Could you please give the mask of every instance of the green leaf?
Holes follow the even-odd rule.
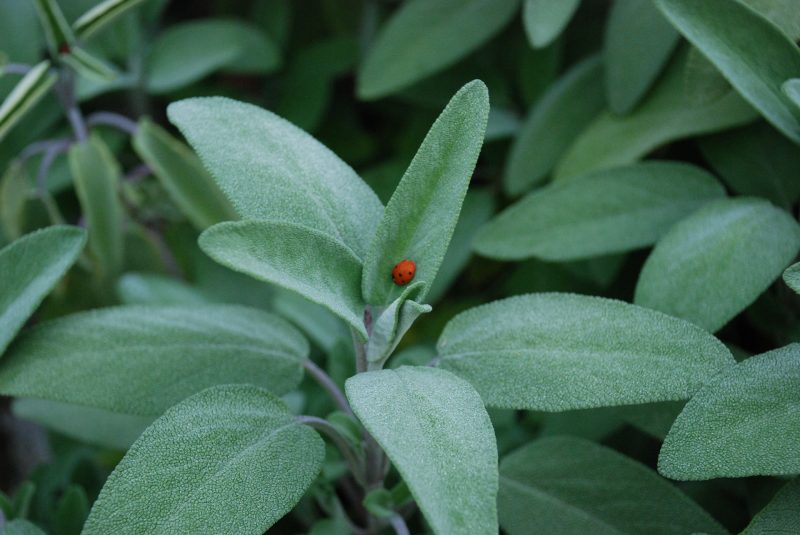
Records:
[[[652,85],[664,66],[678,43],[679,35],[653,4],[652,0],[616,0],[612,6],[606,26],[603,51],[605,67],[605,87],[610,109],[617,114],[626,114],[634,108]]]
[[[793,41],[769,20],[738,1],[726,0],[708,0],[701,2],[690,0],[655,0],[656,4],[678,30],[710,60],[745,99],[749,102],[771,123],[793,141],[800,143],[800,116],[781,92],[781,85],[800,71],[800,51]],[[744,27],[748,31],[738,31]]]
[[[127,450],[141,434],[155,419],[151,416],[143,416],[120,413],[94,408],[42,399],[20,398],[13,401],[12,410],[15,417],[30,420],[50,429],[85,443],[118,450]]]
[[[715,332],[752,303],[782,272],[796,256],[800,247],[800,227],[788,213],[773,206],[767,201],[752,198],[721,199],[711,203],[674,226],[658,243],[641,270],[635,293],[634,303],[691,321],[711,332]]]
[[[10,522],[4,526],[0,526],[0,535],[47,535],[39,527],[32,523],[21,519],[17,519]]]
[[[700,168],[684,163],[664,161],[649,161],[627,166],[592,172],[577,179],[560,181],[533,192],[502,212],[481,229],[474,242],[475,250],[482,255],[497,259],[516,260],[534,257],[546,260],[563,261],[582,259],[641,248],[653,244],[676,223],[709,201],[725,196],[724,190],[715,178]]]
[[[308,337],[314,343],[329,355],[341,341],[345,340],[348,346],[352,346],[352,339],[350,331],[344,323],[326,308],[308,300],[293,291],[284,290],[276,287],[272,305],[274,311],[300,328]]]
[[[106,0],[97,4],[82,15],[73,23],[72,28],[79,39],[86,40],[96,32],[102,28],[107,26],[123,14],[142,3],[143,0]]]
[[[4,138],[12,127],[19,122],[26,113],[45,96],[47,92],[54,84],[57,78],[50,70],[50,62],[45,60],[35,66],[19,81],[12,91],[5,99],[0,106],[0,142]]]
[[[385,24],[370,47],[358,73],[357,92],[362,99],[374,99],[391,94],[450,66],[486,42],[509,22],[516,12],[519,4],[518,0],[411,0],[402,5]]]
[[[361,262],[351,249],[329,235],[311,228],[291,223],[271,221],[244,221],[221,223],[210,228],[201,235],[198,242],[202,250],[217,262],[231,269],[296,292],[308,299],[325,307],[344,320],[366,339],[367,335],[363,322],[364,304],[361,297]]]
[[[46,399],[137,415],[158,415],[176,402],[209,386],[228,383],[250,383],[267,388],[281,396],[298,385],[302,377],[301,363],[309,354],[308,342],[290,325],[276,316],[254,309],[230,305],[194,305],[183,306],[131,306],[100,309],[68,316],[38,325],[19,338],[0,366],[0,392],[9,395]]]
[[[700,480],[724,477],[742,477],[760,475],[787,475],[800,473],[800,421],[797,417],[797,408],[800,404],[800,344],[792,344],[742,361],[714,378],[692,397],[676,420],[664,442],[659,457],[658,468],[660,473],[673,479],[686,480]]]
[[[71,484],[64,492],[57,505],[54,520],[57,527],[56,535],[79,535],[89,512],[89,502],[86,493],[80,485]]]
[[[226,67],[238,72],[252,72],[265,73],[277,68],[280,63],[280,54],[275,44],[261,30],[244,22],[231,19],[203,19],[175,24],[159,35],[151,50],[146,67],[148,90],[157,94],[174,91],[199,80],[216,71]]]
[[[788,80],[782,85],[782,89],[785,95],[790,99],[797,109],[800,109],[800,78],[793,78],[795,79]]]
[[[395,370],[385,370],[363,373],[351,377],[345,384],[347,396],[355,413],[369,432],[382,447],[405,481],[433,532],[439,534],[496,534],[497,450],[492,425],[478,395],[469,384],[445,371],[432,368],[404,366]]]
[[[0,332],[0,356],[41,302],[77,259],[86,241],[86,233],[77,227],[53,226],[27,235],[17,240],[0,250]]]
[[[523,23],[526,34],[531,45],[535,48],[544,48],[553,42],[563,31],[580,5],[581,0],[525,0],[523,7]]]
[[[227,385],[208,389],[172,407],[143,433],[111,474],[93,507],[83,531],[84,535],[115,533],[119,535],[150,533],[190,534],[205,533],[240,535],[260,535],[296,505],[318,474],[324,457],[324,443],[313,430],[296,422],[282,402],[269,393],[251,386]]]
[[[75,40],[71,27],[69,26],[63,13],[56,0],[35,0],[38,15],[45,32],[45,35],[50,52],[53,57],[58,57],[64,50],[68,51]]]
[[[800,261],[788,267],[783,273],[783,279],[787,286],[788,286],[797,293],[800,294]]]
[[[169,119],[179,127],[241,216],[246,219],[277,219],[314,228],[347,245],[359,258],[363,257],[381,218],[383,208],[376,195],[347,164],[311,136],[279,117],[258,107],[223,98],[191,98],[168,106]]]
[[[208,298],[199,290],[176,278],[150,273],[127,273],[118,279],[116,286],[116,293],[121,303],[128,305],[184,305],[209,303],[212,299]]]
[[[600,115],[575,141],[558,164],[555,174],[557,178],[579,175],[594,170],[632,163],[659,147],[675,140],[717,131],[744,124],[756,118],[757,114],[739,95],[732,91],[713,102],[697,103],[686,93],[684,85],[684,67],[686,63],[686,51],[684,50],[672,59],[656,85],[634,112],[625,116],[616,116],[607,112]]]
[[[597,117],[604,107],[605,99],[601,86],[597,82],[602,75],[602,62],[600,56],[593,56],[577,64],[550,86],[529,114],[511,149],[503,178],[504,188],[509,195],[517,195],[542,182],[553,169],[564,153],[589,123]]]
[[[741,535],[760,535],[769,533],[776,534],[790,534],[800,532],[800,510],[797,506],[800,501],[800,478],[796,478],[784,486],[774,497],[751,521]]]
[[[617,535],[624,533],[671,534],[680,535],[691,533],[723,534],[727,531],[686,495],[645,466],[611,449],[582,439],[563,437],[554,437],[535,441],[504,457],[500,465],[500,488],[498,503],[501,526],[511,535],[529,534],[534,525],[537,532],[581,535],[587,533]]]
[[[133,146],[140,158],[152,168],[154,173],[173,200],[197,229],[202,230],[221,221],[237,219],[237,215],[229,202],[192,150],[149,119],[142,119],[132,141]]]
[[[800,183],[797,179],[797,169],[800,169],[800,149],[765,122],[758,122],[756,124],[712,135],[699,140],[699,145],[704,157],[734,191],[739,194],[765,197],[782,207],[789,208],[800,198]]]
[[[405,334],[419,316],[432,310],[431,306],[418,303],[419,296],[425,289],[425,283],[421,281],[408,285],[397,299],[384,309],[374,321],[366,346],[366,355],[370,369],[382,369],[383,365],[395,349]]]
[[[371,305],[386,306],[399,297],[404,290],[394,283],[391,276],[392,269],[400,260],[411,259],[417,267],[414,279],[432,285],[448,247],[482,144],[489,112],[488,90],[482,82],[473,80],[456,93],[430,129],[388,203],[366,255],[361,285],[364,298]],[[423,288],[415,300],[422,301],[427,293],[427,288]]]
[[[79,46],[72,46],[69,53],[61,55],[61,61],[65,63],[71,67],[80,75],[91,81],[103,83],[112,82],[118,77],[115,67]]]
[[[543,293],[513,297],[473,308],[461,313],[447,324],[437,343],[441,366],[470,381],[480,393],[485,403],[493,407],[555,411],[687,399],[711,377],[734,362],[730,352],[714,337],[688,322],[620,301],[572,294]]]
[[[70,170],[72,174],[76,191],[89,231],[89,248],[96,262],[102,277],[112,278],[119,272],[123,259],[123,221],[124,213],[117,191],[120,186],[121,175],[120,166],[107,146],[98,136],[92,136],[87,142],[73,144],[68,153]]]
[[[0,181],[0,228],[5,236],[9,241],[17,239],[24,233],[24,220],[31,187],[31,181],[24,165],[18,160],[14,160],[8,166]]]

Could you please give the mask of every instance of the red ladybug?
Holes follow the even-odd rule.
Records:
[[[412,260],[404,259],[393,267],[392,272],[392,278],[395,284],[399,286],[403,286],[409,283],[414,278],[416,271],[416,265]]]

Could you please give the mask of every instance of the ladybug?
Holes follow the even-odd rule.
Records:
[[[409,283],[414,278],[416,271],[416,265],[412,260],[404,259],[395,265],[392,271],[392,278],[395,284],[399,286],[403,286]]]

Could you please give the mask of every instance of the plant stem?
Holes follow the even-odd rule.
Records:
[[[123,115],[111,112],[95,112],[88,116],[86,122],[89,127],[100,125],[105,125],[110,126],[126,133],[132,136],[135,135],[138,129],[138,123],[131,119]]]
[[[351,332],[354,348],[356,363],[356,369],[357,373],[362,373],[367,371],[367,362],[365,348],[364,344],[360,341],[358,335],[355,331],[351,329]]]
[[[76,138],[78,142],[84,142],[88,137],[88,131],[82,114],[75,98],[75,94],[74,73],[67,68],[60,69],[60,75],[55,87],[55,91],[65,111]]]
[[[409,530],[403,518],[398,514],[396,514],[388,518],[390,524],[394,530],[397,535],[409,535]]]
[[[354,416],[351,408],[345,396],[329,375],[312,361],[308,359],[303,362],[303,366],[308,373],[325,389],[339,408],[348,415]]]
[[[362,484],[365,481],[364,476],[363,461],[361,457],[350,444],[339,432],[334,426],[324,419],[313,416],[302,415],[296,417],[296,421],[309,426],[327,435],[334,443],[340,451],[348,464],[351,472],[358,482]]]

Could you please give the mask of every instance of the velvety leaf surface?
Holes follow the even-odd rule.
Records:
[[[628,166],[597,171],[573,180],[559,181],[533,192],[502,212],[481,229],[474,243],[476,252],[490,258],[518,260],[532,257],[558,261],[574,260],[636,249],[654,243],[676,223],[709,201],[725,196],[724,190],[714,177],[698,167],[678,162],[649,161]]]
[[[580,4],[582,0],[525,0],[523,7],[523,25],[529,41],[534,48],[542,48],[547,46],[559,36],[567,25]]]
[[[543,293],[512,297],[470,309],[451,320],[442,332],[437,345],[441,366],[470,381],[479,392],[487,405],[496,407],[553,411],[687,399],[711,377],[735,362],[726,347],[709,334],[688,322],[616,300],[569,294]]]
[[[186,99],[170,105],[167,110],[170,120],[180,128],[243,219],[278,219],[310,227],[331,236],[351,248],[359,257],[363,257],[382,216],[383,208],[377,197],[353,170],[326,147],[309,135],[276,115],[255,106],[220,97]]]
[[[54,226],[34,232],[15,241],[0,251],[0,332],[0,354],[1,356],[11,341],[45,297],[77,259],[86,241],[86,232],[76,227]]]
[[[111,474],[93,507],[83,531],[83,535],[106,534],[187,534],[208,533],[238,535],[260,535],[295,506],[319,472],[324,455],[324,443],[313,430],[296,422],[282,401],[264,390],[244,385],[226,385],[208,389],[172,407],[143,433]]]
[[[786,284],[793,290],[800,295],[800,262],[792,265],[784,271],[783,275],[783,279]]]
[[[535,441],[503,458],[500,467],[500,489],[498,504],[501,526],[511,535],[525,535],[531,533],[534,525],[537,532],[569,535],[638,533],[676,535],[691,533],[724,534],[725,530],[707,513],[688,497],[647,467],[609,448],[579,438],[553,437]]]
[[[706,0],[702,2],[691,0],[655,0],[656,4],[678,30],[708,58],[734,87],[745,98],[771,123],[788,137],[800,144],[800,118],[781,91],[781,86],[786,80],[800,73],[800,51],[791,39],[767,19],[738,1],[722,0]]]
[[[296,387],[302,377],[301,365],[309,350],[306,340],[289,324],[276,316],[254,309],[231,305],[196,305],[168,307],[133,306],[102,309],[76,314],[41,324],[30,330],[13,345],[0,368],[0,392],[6,395],[47,399],[137,415],[158,415],[175,403],[209,386],[228,383],[249,383],[265,387],[280,395]]]
[[[710,332],[716,331],[753,302],[782,272],[795,257],[800,249],[800,227],[788,213],[775,207],[765,200],[752,198],[738,198],[714,201],[674,226],[658,243],[641,270],[635,293],[635,303],[692,321]]]
[[[212,300],[204,295],[201,291],[176,278],[152,273],[126,273],[118,279],[115,289],[120,302],[127,305],[183,305],[208,303]]]
[[[797,408],[800,404],[800,344],[793,344],[744,360],[715,377],[690,399],[672,427],[661,449],[658,465],[659,472],[668,477],[681,480],[700,480],[724,477],[741,477],[759,475],[788,475],[800,472],[800,420],[797,415]]]
[[[797,109],[800,109],[800,79],[795,78],[785,82],[782,86],[782,89],[784,93],[792,102]]]
[[[22,519],[16,519],[9,522],[9,523],[2,527],[2,535],[46,535],[44,531],[34,524]]]
[[[348,323],[366,338],[366,332],[363,321],[364,304],[361,298],[361,262],[351,249],[328,235],[304,226],[288,223],[264,221],[244,221],[218,224],[204,232],[199,239],[199,245],[211,258],[231,269],[296,292],[308,299],[325,307]]]
[[[468,383],[443,370],[433,368],[404,366],[397,369],[368,372],[351,377],[346,384],[346,393],[354,411],[369,432],[383,448],[404,479],[431,528],[439,535],[464,534],[497,534],[496,498],[497,486],[497,451],[492,425],[478,395]]]
[[[679,34],[656,8],[652,0],[616,0],[612,6],[606,26],[604,42],[605,87],[610,109],[615,113],[624,114],[632,110],[651,86],[666,63],[679,40]]]
[[[447,251],[482,144],[489,112],[489,97],[487,87],[480,81],[472,81],[456,93],[430,129],[387,205],[365,259],[361,284],[364,298],[370,304],[382,306],[387,305],[399,297],[404,289],[394,283],[391,276],[392,269],[400,260],[409,259],[416,263],[415,282],[425,282],[430,286]],[[415,300],[422,301],[428,288],[423,288]]]
[[[92,445],[125,451],[155,419],[151,416],[143,416],[119,413],[95,408],[41,399],[22,398],[14,400],[12,408],[15,417],[31,420],[49,429]]]
[[[357,92],[361,98],[372,99],[388,95],[451,65],[483,44],[508,23],[517,11],[519,0],[411,0],[402,5],[384,25],[371,45],[358,73]]]
[[[98,136],[92,136],[89,140],[72,146],[68,152],[70,170],[72,174],[75,188],[89,230],[88,245],[99,271],[103,277],[113,277],[120,270],[123,259],[123,224],[124,212],[117,192],[121,179],[120,165],[106,144]]]
[[[221,221],[237,219],[237,215],[230,203],[201,163],[200,159],[185,145],[173,137],[165,130],[148,119],[142,119],[132,141],[133,146],[140,158],[150,166],[152,170],[172,199],[197,229],[202,230]]]
[[[550,86],[529,114],[519,134],[515,139],[509,154],[504,176],[504,189],[511,195],[518,195],[544,180],[579,134],[604,108],[605,98],[598,80],[602,75],[603,64],[600,57],[593,56],[577,64]]]
[[[798,505],[800,501],[800,478],[795,478],[784,486],[774,497],[753,519],[741,535],[759,535],[763,534],[784,535],[791,535],[800,532],[800,509]]]
[[[730,91],[725,95],[710,102],[700,103],[694,102],[685,92],[684,69],[686,54],[684,50],[672,59],[656,85],[634,112],[625,116],[616,116],[610,113],[604,113],[591,123],[566,152],[556,168],[556,178],[580,175],[589,171],[631,163],[641,158],[653,150],[672,141],[705,133],[709,133],[744,124],[756,118],[757,114],[737,93]]]

